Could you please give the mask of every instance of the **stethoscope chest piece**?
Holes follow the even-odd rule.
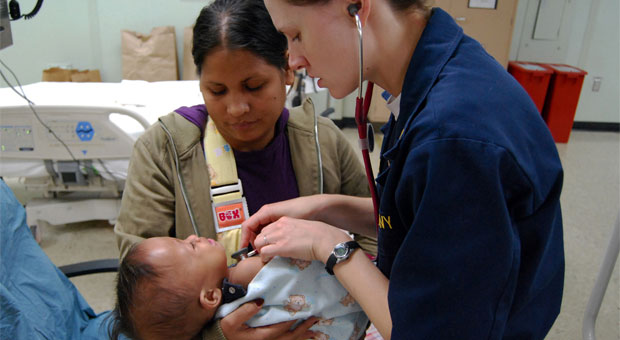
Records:
[[[373,152],[375,144],[374,132],[374,128],[372,124],[368,122],[367,127],[367,132],[368,148],[369,152]]]

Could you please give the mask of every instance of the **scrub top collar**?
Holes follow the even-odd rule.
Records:
[[[396,97],[390,96],[387,101],[386,104],[387,107],[394,116],[394,119],[397,120],[399,116],[400,112],[400,106],[401,96],[400,94]]]

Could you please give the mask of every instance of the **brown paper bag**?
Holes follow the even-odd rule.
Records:
[[[182,73],[182,80],[195,80],[199,79],[197,72],[196,66],[195,66],[192,54],[193,38],[193,26],[184,28],[184,46],[183,50]]]
[[[74,70],[72,71],[76,71],[71,74],[71,81],[74,82],[102,82],[99,70],[86,70],[82,71]]]
[[[76,69],[67,69],[55,67],[44,70],[42,76],[42,81],[69,82],[101,82],[101,78],[99,70],[86,70],[80,71]]]
[[[71,82],[71,69],[66,69],[57,67],[53,67],[45,70],[43,70],[42,81],[59,82]]]
[[[154,81],[178,80],[176,44],[175,30],[173,26],[155,27],[148,36],[136,32],[125,30],[121,30],[122,60],[122,69],[123,79]]]

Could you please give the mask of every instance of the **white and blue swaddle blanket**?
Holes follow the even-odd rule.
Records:
[[[317,333],[319,339],[329,339],[358,340],[363,336],[368,322],[368,318],[354,299],[344,288],[335,277],[326,272],[322,263],[318,261],[306,261],[280,257],[275,257],[263,267],[250,283],[245,296],[219,307],[216,317],[221,318],[230,313],[243,304],[260,298],[264,300],[263,306],[259,313],[247,322],[250,327],[257,327],[292,320],[304,320],[313,316],[320,318],[319,322],[312,326],[311,330]]]

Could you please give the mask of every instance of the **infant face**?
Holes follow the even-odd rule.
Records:
[[[221,282],[226,275],[227,271],[227,260],[224,248],[221,244],[214,240],[192,235],[184,240],[168,237],[159,237],[149,238],[141,242],[140,246],[145,254],[144,260],[165,273],[164,279],[168,279],[177,282],[182,281],[190,285],[185,288],[196,287],[201,287],[207,282],[212,282],[217,283]]]

